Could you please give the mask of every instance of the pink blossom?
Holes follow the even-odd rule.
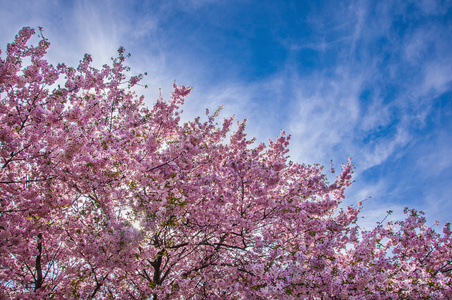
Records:
[[[180,121],[181,107],[192,88],[173,84],[174,92],[167,102],[161,97],[153,107],[146,108],[144,98],[135,96],[129,89],[144,76],[129,76],[122,46],[112,64],[99,70],[90,66],[92,57],[86,54],[75,69],[62,64],[54,67],[43,58],[50,44],[44,37],[36,47],[26,45],[35,30],[24,27],[7,49],[7,58],[0,61],[0,89],[9,91],[0,102],[0,150],[2,167],[0,173],[0,298],[25,299],[134,299],[409,299],[445,299],[452,296],[452,246],[450,224],[445,225],[441,234],[428,227],[422,213],[412,209],[405,209],[406,219],[393,223],[381,224],[367,232],[355,224],[363,203],[343,209],[339,208],[347,187],[352,184],[353,167],[350,159],[331,185],[319,164],[311,166],[288,161],[289,137],[282,130],[279,137],[265,145],[248,138],[245,131],[246,119],[232,132],[233,117],[227,118],[218,126],[219,109],[204,122],[200,118],[184,123]],[[49,85],[60,78],[65,80],[58,88],[49,91]],[[24,57],[31,57],[31,66],[17,66]]]

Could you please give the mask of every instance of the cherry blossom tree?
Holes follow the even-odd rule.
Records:
[[[406,220],[379,225],[371,231],[364,231],[355,223],[362,203],[339,209],[346,187],[350,186],[353,169],[350,159],[333,183],[328,182],[321,166],[289,162],[287,154],[290,137],[282,131],[280,136],[266,145],[246,138],[245,121],[234,124],[233,118],[219,119],[220,109],[185,124],[180,121],[180,109],[191,88],[174,84],[174,90],[168,102],[161,98],[150,108],[132,91],[145,74],[129,77],[124,48],[120,48],[111,66],[105,65],[100,70],[90,66],[92,59],[86,54],[76,69],[62,64],[53,67],[44,57],[50,45],[40,30],[38,46],[27,45],[35,30],[24,27],[7,48],[5,60],[0,59],[0,148],[1,160],[0,183],[0,285],[5,299],[357,299],[403,299],[452,298],[452,249],[450,225],[446,224],[441,235],[426,225],[422,212],[406,209]]]

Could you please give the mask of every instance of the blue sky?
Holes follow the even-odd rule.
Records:
[[[443,223],[452,219],[452,1],[232,1],[199,0],[167,1],[12,1],[0,0],[0,45],[3,50],[22,26],[43,26],[45,35],[53,43],[48,56],[52,63],[64,62],[75,66],[85,53],[92,53],[96,67],[108,62],[121,44],[133,55],[128,62],[134,73],[149,72],[144,81],[150,88],[137,91],[146,95],[150,105],[154,102],[161,87],[163,96],[168,98],[173,81],[195,87],[184,108],[186,121],[204,113],[205,107],[214,110],[223,103],[223,117],[235,114],[238,119],[248,118],[247,132],[261,141],[276,137],[282,128],[292,135],[290,156],[292,160],[309,164],[320,163],[329,168],[331,159],[337,167],[351,156],[356,167],[355,182],[347,193],[346,204],[366,199],[362,223],[368,229],[384,217],[387,210],[395,210],[392,219],[400,218],[404,206],[425,210],[430,226],[436,219]]]

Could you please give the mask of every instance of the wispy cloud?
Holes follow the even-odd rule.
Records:
[[[99,7],[95,5],[92,1],[77,1],[74,5],[73,13],[74,35],[77,41],[82,44],[78,48],[86,49],[85,51],[93,56],[94,62],[98,64],[108,63],[111,57],[114,56],[116,49],[118,49],[120,40],[123,36],[121,30],[121,15],[117,16],[116,17],[112,5],[113,4],[103,3],[102,9],[103,13],[99,13]]]
[[[346,71],[340,69],[331,78],[320,74],[309,79],[303,78],[294,79],[293,86],[295,90],[295,106],[291,118],[290,132],[294,135],[295,141],[294,147],[297,152],[297,160],[304,161],[325,161],[326,156],[331,155],[333,149],[338,145],[351,145],[353,138],[353,132],[359,118],[360,111],[359,96],[361,85],[360,78],[353,76]]]

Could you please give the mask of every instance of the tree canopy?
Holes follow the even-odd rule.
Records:
[[[180,121],[180,108],[192,88],[174,84],[174,90],[168,102],[161,98],[150,108],[132,90],[145,75],[127,76],[125,49],[121,48],[111,64],[98,69],[91,66],[92,58],[86,54],[76,69],[62,64],[53,67],[44,57],[51,43],[40,33],[39,45],[27,45],[35,31],[27,27],[20,31],[13,42],[7,46],[6,58],[0,60],[0,283],[4,298],[27,299],[392,299],[452,298],[452,251],[450,224],[445,224],[441,235],[426,225],[422,212],[406,208],[406,219],[394,223],[378,224],[372,231],[361,229],[356,222],[362,203],[340,209],[345,189],[350,186],[353,169],[350,159],[333,183],[329,183],[321,165],[306,165],[288,161],[289,138],[283,130],[280,136],[264,145],[246,137],[244,120],[234,127],[234,118],[219,119],[220,109],[185,123]]]

